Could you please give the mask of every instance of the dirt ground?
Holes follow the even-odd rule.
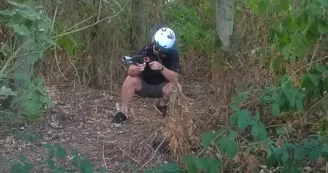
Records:
[[[38,121],[22,128],[20,130],[29,133],[36,133],[38,138],[34,143],[29,143],[22,140],[18,140],[11,136],[0,135],[0,151],[1,155],[0,164],[0,172],[9,172],[10,161],[17,160],[19,154],[24,154],[33,165],[33,172],[49,172],[44,163],[47,155],[47,151],[42,144],[50,144],[59,143],[68,151],[73,148],[87,156],[88,160],[95,166],[96,170],[100,167],[106,167],[106,172],[112,173],[121,172],[129,173],[138,170],[141,172],[145,169],[175,160],[167,146],[167,142],[163,140],[161,129],[165,121],[155,109],[154,103],[155,99],[135,97],[131,106],[132,110],[134,116],[121,127],[116,129],[109,123],[116,110],[115,105],[119,100],[119,92],[114,93],[110,93],[106,90],[96,90],[88,88],[81,88],[65,86],[50,86],[49,89],[52,99],[56,104],[55,108],[46,111]],[[181,81],[183,89],[185,95],[196,101],[194,112],[204,115],[208,112],[210,90],[206,80],[188,79],[188,82]],[[71,166],[70,169],[77,170]]]

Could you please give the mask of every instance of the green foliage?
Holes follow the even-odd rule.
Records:
[[[279,26],[272,26],[271,31],[269,36],[270,40],[282,54],[284,57],[292,62],[294,62],[299,59],[303,59],[313,47],[317,42],[320,35],[328,33],[328,22],[326,16],[325,4],[320,0],[307,1],[305,0],[301,4],[301,5],[295,8],[291,8],[291,2],[288,0],[272,1],[274,0],[251,0],[250,3],[253,10],[260,13],[268,13],[273,14],[273,12],[277,12],[281,14],[281,22]]]
[[[286,74],[286,63],[292,63],[305,57],[312,51],[314,47],[319,41],[320,36],[328,33],[327,6],[328,1],[318,0],[311,1],[303,0],[297,7],[292,7],[290,0],[249,0],[248,6],[256,13],[280,19],[277,26],[271,25],[270,35],[268,36],[271,43],[282,56],[272,57],[270,66],[280,77],[279,86],[267,86],[259,92],[259,100],[263,107],[268,106],[271,110],[272,119],[279,118],[284,115],[290,115],[294,113],[300,114],[304,113],[315,104],[326,96],[328,85],[328,65],[317,63],[312,64],[307,72],[300,79],[299,86],[292,83],[292,74]],[[302,171],[305,160],[314,163],[321,156],[328,162],[328,153],[327,136],[320,136],[328,134],[328,118],[324,117],[317,122],[316,129],[318,134],[307,136],[300,140],[286,138],[293,135],[298,129],[290,125],[282,125],[274,128],[274,131],[269,131],[261,117],[260,111],[253,113],[246,109],[240,107],[241,103],[257,93],[243,92],[234,97],[235,102],[229,105],[230,109],[234,111],[230,117],[230,126],[225,129],[220,129],[214,132],[208,132],[204,133],[201,139],[204,150],[208,150],[206,156],[186,156],[185,161],[185,166],[189,172],[196,172],[200,170],[204,172],[218,172],[225,168],[222,164],[222,159],[232,159],[241,152],[253,154],[257,157],[263,157],[258,154],[258,148],[265,149],[264,163],[269,167],[282,167],[281,172],[297,173]]]
[[[76,172],[83,173],[105,173],[106,171],[104,167],[99,168],[99,171],[96,171],[94,167],[90,161],[81,153],[80,153],[73,149],[70,150],[70,152],[66,151],[60,144],[44,144],[44,148],[48,150],[48,156],[46,160],[45,158],[44,164],[49,168],[50,172],[57,173],[64,173],[69,172],[69,169],[64,167],[71,166],[73,166],[79,170]],[[32,170],[33,166],[28,161],[28,160],[24,155],[20,155],[19,158],[19,162],[15,163],[11,165],[11,173],[30,173],[34,172]],[[72,159],[71,165],[68,165],[68,157],[71,157]]]
[[[10,172],[13,173],[30,173],[33,167],[31,164],[32,163],[29,163],[27,158],[23,155],[19,155],[19,161],[21,162],[14,163],[11,167],[11,168]]]
[[[19,139],[30,143],[34,143],[38,138],[36,134],[37,133],[25,132],[22,132],[18,133],[16,136],[15,134],[16,139]]]
[[[0,94],[6,99],[10,98],[11,105],[19,104],[25,110],[18,110],[13,108],[10,113],[7,109],[8,115],[5,116],[10,116],[14,114],[22,114],[26,116],[28,121],[32,121],[37,119],[43,109],[48,106],[53,106],[48,96],[46,88],[44,86],[44,82],[43,78],[27,73],[29,71],[15,70],[21,68],[19,64],[24,64],[28,69],[28,66],[33,65],[39,61],[43,56],[44,52],[48,50],[49,47],[55,43],[52,38],[53,29],[51,19],[40,9],[31,6],[26,3],[21,3],[10,1],[8,1],[9,8],[0,11],[0,15],[2,19],[3,24],[14,33],[14,37],[22,42],[18,42],[18,47],[14,50],[11,51],[6,43],[3,43],[3,47],[0,51],[6,62],[0,64],[1,68],[0,75],[1,73],[1,87]],[[18,57],[24,56],[24,60]],[[15,85],[11,84],[14,80]]]
[[[10,28],[19,35],[29,39],[33,39],[37,41],[40,45],[47,43],[53,43],[51,36],[51,19],[46,15],[39,10],[30,6],[26,4],[18,3],[12,1],[8,1],[12,8],[0,11],[0,15],[4,18],[4,22],[6,26]]]
[[[173,163],[167,163],[162,166],[158,168],[147,169],[143,172],[146,173],[182,173],[182,171],[180,169],[177,164]]]
[[[183,51],[191,48],[202,53],[211,52],[216,45],[216,37],[215,24],[213,27],[214,19],[214,10],[212,1],[205,1],[198,4],[199,5],[188,6],[182,3],[177,2],[173,2],[167,3],[165,10],[167,21],[177,34],[179,42],[179,46]],[[201,11],[202,13],[198,12]]]

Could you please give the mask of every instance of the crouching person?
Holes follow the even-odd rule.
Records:
[[[111,121],[114,124],[121,124],[128,119],[128,108],[129,104],[132,100],[134,93],[142,97],[160,98],[158,102],[156,102],[156,107],[161,113],[164,118],[167,114],[167,104],[172,93],[178,81],[178,74],[180,66],[179,54],[177,50],[173,47],[175,43],[175,34],[173,30],[167,27],[163,27],[156,32],[154,36],[154,40],[152,43],[148,44],[141,48],[138,54],[146,55],[155,61],[148,63],[134,65],[130,65],[127,73],[128,75],[125,80],[121,89],[121,97],[120,110]]]

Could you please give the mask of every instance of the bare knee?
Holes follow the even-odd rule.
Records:
[[[141,88],[141,80],[139,76],[127,76],[123,84],[123,88],[126,88],[140,90]]]
[[[163,90],[163,95],[166,96],[170,96],[172,93],[176,85],[176,83],[171,82],[169,83],[168,83],[163,87],[162,92]]]

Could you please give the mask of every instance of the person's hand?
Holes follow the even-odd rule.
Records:
[[[151,69],[154,70],[162,70],[163,66],[162,64],[157,61],[152,61],[154,62],[149,63]]]
[[[140,71],[144,71],[146,64],[147,63],[142,63],[144,64],[137,64],[137,66],[139,70]]]

